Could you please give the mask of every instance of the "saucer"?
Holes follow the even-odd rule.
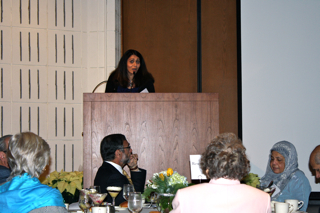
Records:
[[[127,207],[125,207],[115,206],[115,210],[117,210],[122,211],[127,209]]]

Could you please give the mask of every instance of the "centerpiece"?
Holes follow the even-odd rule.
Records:
[[[251,186],[259,189],[262,190],[267,193],[271,196],[272,196],[276,189],[277,188],[273,186],[273,181],[270,182],[268,186],[261,186],[260,183],[260,178],[257,174],[251,173],[250,173],[244,177],[241,181],[241,183],[244,183]]]
[[[146,188],[143,193],[146,198],[150,200],[152,196],[153,197],[157,197],[158,203],[158,207],[160,208],[161,212],[168,212],[172,210],[172,201],[178,189],[184,188],[190,185],[187,181],[186,177],[179,174],[177,173],[179,172],[174,171],[170,168],[169,167],[166,171],[162,171],[158,173],[153,174],[153,175],[152,179],[147,181]]]
[[[243,184],[249,185],[256,188],[260,186],[260,179],[258,175],[253,173],[250,173],[248,174],[244,177],[242,178],[241,183],[245,183]]]
[[[83,185],[83,172],[73,171],[75,172],[66,172],[62,170],[61,171],[61,172],[54,171],[50,173],[50,175],[41,183],[52,187],[53,188],[57,188],[60,192],[61,193],[65,203],[69,203],[77,202],[79,198],[79,190],[81,190]]]

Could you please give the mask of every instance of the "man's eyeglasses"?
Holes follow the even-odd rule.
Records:
[[[130,144],[128,147],[124,147],[121,149],[131,149],[131,148]]]

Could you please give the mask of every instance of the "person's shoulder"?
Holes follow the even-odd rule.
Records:
[[[200,183],[202,184],[197,184],[186,187],[178,190],[181,193],[195,193],[195,191],[204,191],[202,190],[206,189],[212,185],[213,184],[207,183]]]
[[[11,173],[10,169],[4,166],[0,165],[0,172],[1,170],[0,176],[3,174],[10,174]]]
[[[108,163],[104,162],[103,163],[100,167],[99,166],[98,173],[100,171],[101,172],[102,171],[109,170],[113,168],[113,166]]]
[[[110,80],[114,80],[115,75],[116,71],[115,69],[114,72],[113,70],[109,76],[108,81]]]
[[[61,195],[60,191],[56,188],[52,188],[52,187],[45,184],[40,183],[34,188],[36,189],[43,190],[47,190],[51,192],[49,193],[54,193],[54,194],[56,193],[60,195]]]
[[[307,181],[307,178],[303,171],[299,170],[297,170],[294,174],[292,178],[297,179],[306,179]]]
[[[57,188],[53,188],[50,186],[43,184],[39,182],[40,183],[36,183],[32,188],[34,188],[29,192],[36,198],[42,196],[43,194],[47,194],[53,196],[61,197],[62,200],[62,196],[60,192]]]
[[[113,166],[110,164],[106,162],[103,162],[103,163],[99,168],[97,172],[97,173],[96,177],[100,175],[105,176],[103,177],[108,176],[117,175],[121,175],[119,171]]]
[[[119,84],[117,79],[116,78],[116,70],[112,72],[109,76],[108,81],[107,79],[107,84],[105,90],[106,93],[112,93],[117,92],[117,90],[118,84]]]
[[[244,192],[247,192],[254,195],[255,196],[260,196],[270,198],[269,194],[257,188],[244,184],[240,184],[243,189]]]
[[[289,184],[294,185],[296,185],[298,183],[302,184],[309,188],[311,187],[308,179],[305,175],[301,170],[297,170],[292,177],[292,178],[289,183]]]

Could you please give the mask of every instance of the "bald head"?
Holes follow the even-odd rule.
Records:
[[[320,178],[320,145],[318,145],[312,152],[310,156],[309,162],[311,167],[312,167],[313,171],[314,169],[316,173],[316,178]]]

